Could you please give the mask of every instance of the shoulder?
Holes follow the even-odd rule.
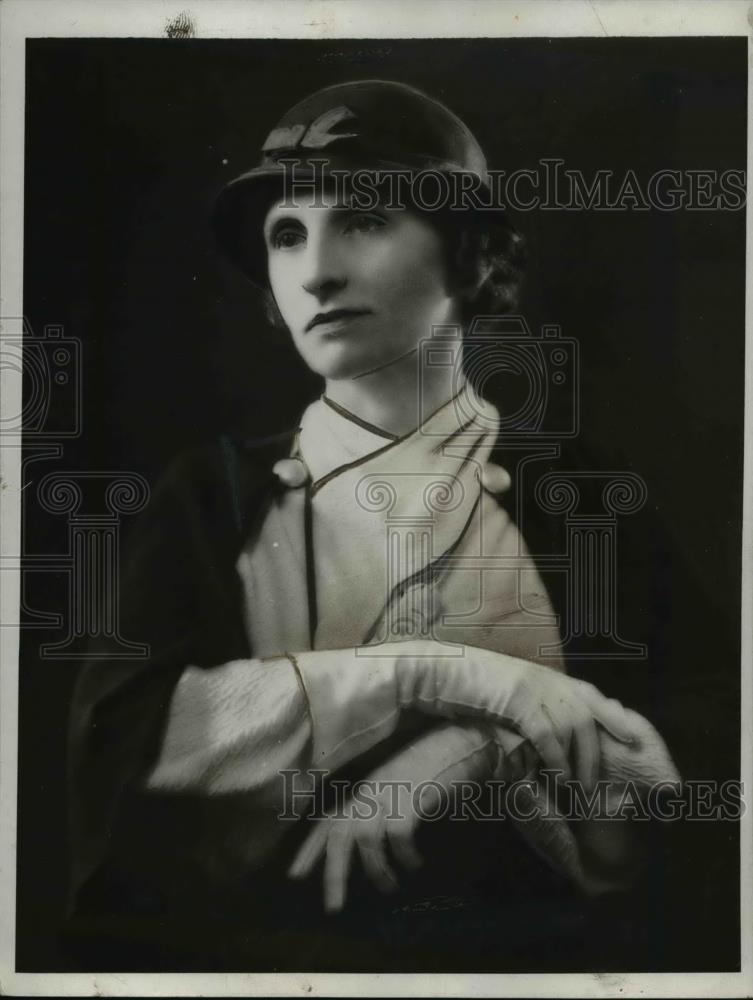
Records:
[[[244,439],[232,434],[224,434],[211,442],[179,453],[170,463],[158,483],[155,492],[168,492],[198,498],[205,494],[216,495],[218,488],[224,487],[236,490],[241,487],[252,488],[270,477],[275,462],[290,453],[296,431],[287,431],[282,433],[262,438]]]
[[[208,443],[184,451],[175,456],[155,485],[143,519],[144,525],[163,526],[170,533],[190,525],[192,533],[222,534],[230,538],[244,532],[254,516],[260,502],[277,480],[272,471],[275,462],[289,453],[295,436],[294,430],[262,438],[244,439],[231,434],[223,435]]]

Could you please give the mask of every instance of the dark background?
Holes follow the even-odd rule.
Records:
[[[82,341],[83,424],[81,436],[66,443],[62,459],[29,465],[25,521],[30,553],[65,552],[66,520],[45,515],[34,502],[34,481],[52,470],[133,470],[153,483],[173,455],[234,425],[257,434],[288,428],[318,388],[281,333],[269,329],[252,288],[220,259],[208,232],[208,205],[221,184],[254,163],[263,139],[282,112],[312,89],[349,79],[378,77],[406,81],[443,100],[474,129],[494,169],[535,168],[543,157],[558,157],[590,178],[597,169],[632,170],[645,182],[657,169],[744,169],[746,160],[746,41],[742,39],[613,39],[300,41],[37,40],[27,43],[25,238],[25,313],[37,335],[50,323]],[[648,661],[578,671],[645,712],[663,731],[685,777],[727,779],[739,777],[739,664],[745,257],[745,211],[533,211],[516,218],[529,243],[531,261],[521,309],[533,330],[552,322],[579,341],[582,359],[581,436],[569,449],[594,470],[630,469],[646,479],[649,502],[620,526],[625,638],[649,644]],[[20,970],[44,971],[71,967],[57,937],[65,899],[65,724],[75,664],[39,658],[39,643],[63,636],[28,626],[21,635],[17,962]],[[738,843],[735,825],[704,823],[667,844],[666,886],[656,899],[673,946],[657,940],[654,968],[731,969],[738,964]],[[25,580],[28,605],[40,611],[63,610],[66,598],[62,575],[35,573]],[[50,420],[67,402],[57,393]]]

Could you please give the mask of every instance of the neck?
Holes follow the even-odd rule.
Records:
[[[326,381],[326,394],[328,398],[361,419],[393,435],[402,436],[411,432],[424,420],[452,398],[465,382],[464,376],[458,379],[455,366],[424,366],[421,371],[419,352],[413,353],[382,369],[354,379]]]

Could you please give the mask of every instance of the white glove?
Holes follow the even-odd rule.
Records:
[[[388,845],[397,862],[410,871],[420,867],[423,861],[414,844],[414,835],[422,814],[430,815],[441,806],[437,784],[450,793],[453,781],[485,781],[493,775],[508,781],[519,780],[527,774],[531,764],[531,747],[521,738],[508,733],[504,748],[500,743],[501,731],[487,724],[468,722],[461,724],[447,722],[419,737],[371,772],[359,790],[359,782],[354,785],[354,795],[345,805],[343,811],[318,820],[298,852],[288,873],[291,878],[307,878],[324,854],[324,908],[329,912],[341,910],[345,904],[348,878],[356,847],[366,875],[383,893],[396,889],[399,882],[387,858]],[[413,797],[424,782],[419,803]]]
[[[422,815],[431,815],[442,806],[437,784],[451,796],[453,782],[484,782],[492,778],[510,785],[520,782],[516,791],[516,812],[508,817],[524,840],[553,868],[589,895],[626,888],[636,874],[640,851],[635,825],[629,818],[608,817],[617,806],[628,781],[642,798],[658,783],[680,785],[680,777],[667,748],[650,721],[627,709],[637,738],[631,747],[615,741],[607,731],[601,732],[601,781],[607,782],[606,815],[597,814],[571,822],[548,797],[546,784],[536,780],[535,754],[528,742],[501,726],[469,722],[443,724],[421,736],[369,774],[361,798],[357,792],[342,811],[318,822],[299,850],[289,872],[291,878],[307,877],[324,854],[324,906],[329,912],[343,908],[354,846],[357,850],[367,877],[384,893],[397,888],[397,877],[388,860],[388,847],[396,861],[410,871],[423,863],[414,845],[414,835]],[[420,805],[414,799],[414,793],[424,783]]]
[[[445,718],[473,717],[503,724],[530,741],[546,767],[559,771],[565,779],[572,777],[570,758],[575,762],[575,776],[590,789],[597,779],[599,766],[598,723],[618,741],[631,745],[633,738],[631,718],[619,702],[605,698],[594,686],[559,673],[550,668],[503,654],[465,645],[462,656],[448,655],[447,648],[429,639],[322,652],[301,652],[295,660],[309,703],[312,726],[312,767],[334,770],[384,740],[395,731],[401,711],[407,707]]]

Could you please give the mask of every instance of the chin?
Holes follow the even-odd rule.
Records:
[[[323,377],[334,381],[352,379],[365,374],[374,369],[389,363],[390,358],[368,357],[348,351],[343,351],[338,356],[320,357],[306,359],[308,366],[317,374]]]

